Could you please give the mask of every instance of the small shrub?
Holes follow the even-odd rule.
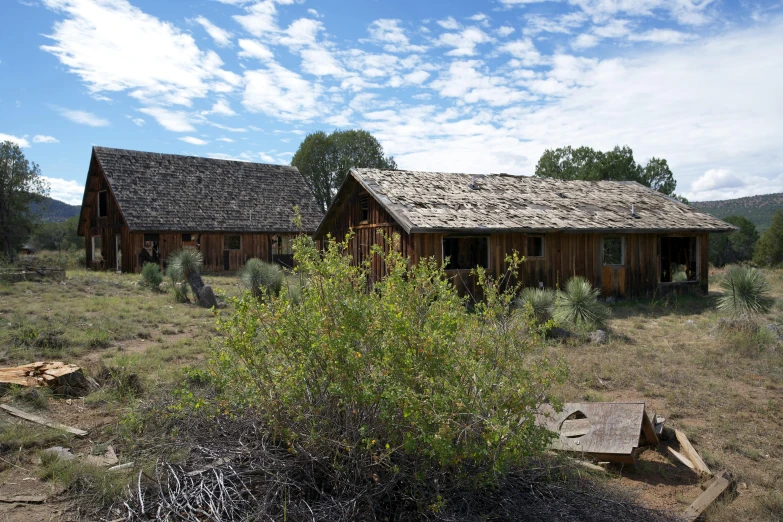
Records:
[[[568,280],[565,287],[565,291],[558,291],[553,317],[558,324],[570,325],[579,328],[585,328],[590,329],[604,327],[610,314],[609,308],[598,300],[600,291],[592,286],[588,280],[583,277],[577,276]]]
[[[240,280],[243,286],[250,291],[253,296],[259,298],[265,294],[278,295],[285,279],[285,274],[279,265],[268,263],[256,258],[252,258],[241,268],[238,274]]]
[[[763,273],[758,269],[746,266],[732,266],[727,270],[725,278],[721,281],[720,286],[724,291],[724,295],[718,299],[717,308],[722,311],[735,316],[750,315],[756,315],[768,312],[775,301],[769,295],[769,285]]]
[[[529,304],[531,308],[535,318],[538,323],[544,323],[551,319],[554,309],[556,298],[556,293],[550,289],[543,289],[528,287],[523,290],[515,301],[516,307],[523,308]]]
[[[163,281],[163,276],[160,267],[157,263],[145,263],[142,268],[141,274],[142,276],[142,283],[146,286],[157,291]]]

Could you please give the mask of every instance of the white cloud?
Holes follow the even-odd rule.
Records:
[[[502,37],[506,37],[513,33],[515,30],[513,27],[506,25],[499,27],[496,31],[497,34]]]
[[[241,39],[237,42],[242,50],[238,54],[239,57],[246,58],[255,58],[264,61],[268,61],[273,60],[274,56],[270,49],[256,40],[246,39]]]
[[[55,143],[59,143],[59,140],[51,136],[47,135],[35,135],[33,138],[33,142],[36,143],[43,143],[48,144]]]
[[[665,12],[681,24],[698,25],[705,23],[711,18],[708,8],[714,0],[577,0],[568,0],[572,4],[578,6],[596,21],[600,22],[611,18],[619,14],[634,16],[652,16],[656,10]]]
[[[600,38],[592,34],[584,33],[578,36],[577,38],[572,41],[571,46],[574,49],[578,50],[582,50],[590,48],[595,46],[600,42]]]
[[[674,30],[668,29],[653,29],[642,33],[629,35],[629,40],[634,41],[639,41],[663,44],[681,44],[686,42],[695,38],[695,35]]]
[[[268,68],[245,72],[245,89],[243,101],[245,108],[253,112],[261,112],[273,117],[286,121],[309,120],[325,112],[323,106],[318,102],[323,90],[321,84],[308,82],[298,74],[277,64],[271,63]]]
[[[249,33],[257,37],[262,37],[277,33],[279,30],[277,23],[277,17],[276,8],[272,0],[264,0],[245,8],[248,14],[242,15],[235,15],[233,18]]]
[[[370,41],[382,46],[388,52],[422,52],[426,50],[425,46],[411,44],[409,39],[401,25],[401,21],[396,19],[378,19],[371,23],[368,29],[371,37]]]
[[[189,34],[184,33],[170,23],[162,21],[141,11],[124,0],[44,0],[47,7],[65,15],[65,19],[55,23],[51,34],[46,36],[54,42],[40,48],[55,55],[70,72],[78,75],[87,86],[90,93],[127,91],[138,100],[190,105],[192,99],[205,96],[211,91],[223,91],[233,89],[241,78],[236,74],[222,69],[223,63],[215,52],[202,52]]]
[[[235,140],[225,137],[220,137],[222,138],[217,138],[216,141],[219,141],[227,143],[234,143],[235,141]]]
[[[710,169],[694,181],[691,185],[691,190],[697,192],[710,191],[718,189],[734,188],[746,186],[746,181],[727,169]]]
[[[533,65],[538,64],[541,60],[541,56],[530,38],[526,38],[509,42],[500,46],[498,50],[509,54],[520,60],[523,65]]]
[[[345,75],[345,71],[341,65],[337,60],[326,48],[320,47],[313,47],[302,50],[300,53],[302,60],[302,71],[318,76],[330,76],[341,77]]]
[[[438,20],[437,23],[439,25],[443,28],[449,30],[457,30],[461,28],[461,24],[460,24],[452,17],[450,16],[443,20]]]
[[[218,46],[223,47],[227,47],[231,45],[231,39],[234,35],[232,33],[215,25],[203,16],[199,16],[194,20],[201,25]]]
[[[452,56],[471,56],[476,54],[476,45],[494,41],[494,39],[489,36],[483,31],[476,27],[468,27],[458,33],[442,33],[436,41],[441,45],[455,48],[445,54]]]
[[[50,192],[49,195],[54,199],[73,205],[78,205],[82,203],[84,191],[84,184],[71,180],[42,176],[42,177],[49,185]]]
[[[426,71],[421,70],[417,70],[406,75],[404,77],[405,82],[412,84],[420,85],[429,78],[430,74]]]
[[[26,148],[30,147],[30,142],[24,137],[19,137],[12,135],[0,133],[0,142],[9,141],[16,144],[21,148]]]
[[[58,112],[64,117],[75,123],[95,127],[100,127],[107,126],[111,123],[106,119],[89,112],[81,110],[74,110],[62,108],[57,108]]]
[[[783,173],[771,179],[755,175],[747,174],[740,175],[729,169],[719,168],[714,168],[708,170],[691,183],[690,191],[685,191],[686,196],[693,201],[707,201],[721,199],[728,199],[783,191]]]
[[[200,146],[208,144],[209,142],[205,140],[199,138],[188,136],[177,138],[180,140],[187,143]]]
[[[174,132],[191,132],[196,129],[191,122],[193,117],[188,113],[183,111],[175,111],[159,107],[147,107],[138,110],[141,112],[155,118],[158,123],[167,130]]]
[[[554,17],[547,17],[535,14],[526,17],[527,23],[523,31],[525,35],[535,35],[543,32],[569,34],[574,29],[582,26],[589,19],[581,10],[563,14]]]
[[[208,115],[215,114],[225,116],[233,116],[237,114],[231,107],[228,101],[222,98],[221,98],[216,101],[211,109],[202,113],[204,115]]]
[[[502,106],[530,98],[529,94],[524,91],[508,86],[508,82],[503,77],[486,74],[481,70],[483,64],[476,60],[455,61],[450,64],[448,70],[429,85],[445,97],[456,98],[462,102],[469,104],[483,102],[493,106]]]

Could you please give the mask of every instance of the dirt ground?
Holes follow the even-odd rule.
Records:
[[[73,500],[79,489],[74,477],[47,468],[41,461],[40,450],[53,446],[67,447],[80,459],[106,444],[113,444],[121,464],[130,460],[118,439],[133,405],[170,391],[186,366],[198,367],[206,356],[215,333],[213,312],[174,302],[172,295],[159,293],[139,286],[139,276],[74,272],[64,283],[34,282],[0,286],[0,367],[40,360],[61,360],[82,365],[89,375],[98,375],[105,367],[138,375],[143,392],[131,393],[106,387],[81,399],[64,400],[45,395],[36,405],[27,404],[19,392],[7,393],[1,401],[90,432],[85,438],[67,437],[0,412],[0,521],[59,520],[89,520],[80,502]],[[730,470],[738,483],[737,493],[709,509],[706,520],[783,520],[783,416],[783,344],[772,336],[722,331],[717,327],[720,317],[714,310],[714,297],[684,297],[614,305],[608,329],[610,338],[606,344],[550,342],[546,349],[567,362],[571,372],[567,384],[554,391],[564,401],[645,401],[648,410],[666,418],[666,426],[683,430],[713,471]],[[646,505],[680,514],[701,492],[701,479],[692,471],[672,459],[664,446],[642,452],[637,467],[610,465],[606,477],[609,483],[631,490]],[[783,272],[768,273],[778,303],[758,324],[783,324]],[[240,290],[234,277],[205,277],[222,296],[237,294]],[[118,472],[105,487],[107,494],[118,491],[139,472]],[[44,503],[12,502],[15,495],[46,495]],[[110,474],[102,469],[88,476],[97,481]]]

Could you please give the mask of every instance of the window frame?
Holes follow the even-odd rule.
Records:
[[[544,259],[546,251],[546,242],[545,235],[541,234],[535,234],[531,235],[527,235],[526,242],[526,258],[537,259]],[[541,238],[541,255],[530,255],[530,240],[536,238]]]
[[[358,209],[359,211],[358,220],[360,224],[365,224],[369,222],[369,194],[360,194],[358,198]]]
[[[445,254],[445,241],[448,239],[482,239],[486,240],[486,266],[482,267],[486,270],[489,270],[491,266],[491,250],[490,248],[491,236],[481,235],[451,235],[441,237],[441,262],[444,266],[444,270],[464,270],[466,271],[478,268],[478,265],[468,269],[464,268],[447,268],[445,264],[445,258],[447,257]]]
[[[223,251],[242,251],[242,234],[225,234],[223,237]],[[232,238],[234,237],[239,238],[239,244],[237,248],[229,248],[228,242],[228,238]]]
[[[98,192],[97,201],[97,218],[103,218],[108,217],[108,190],[103,190]],[[103,198],[103,204],[102,206],[101,202]],[[101,211],[103,206],[103,212]]]
[[[617,266],[615,267],[625,266],[626,256],[626,240],[625,236],[615,235],[609,236],[603,236],[601,239],[601,246],[602,266]],[[606,256],[605,245],[607,239],[620,239],[620,263],[607,263],[605,257]]]

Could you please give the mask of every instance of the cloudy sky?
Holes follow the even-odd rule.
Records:
[[[405,0],[386,2],[367,0],[4,0],[0,52],[0,137],[17,142],[50,180],[52,197],[79,204],[92,145],[287,164],[307,132],[362,127],[376,135],[401,168],[479,173],[504,172],[529,176],[545,148],[586,145],[601,149],[627,144],[641,163],[653,156],[667,158],[679,183],[677,191],[696,201],[783,191],[783,2],[700,0],[491,0],[481,1]]]

